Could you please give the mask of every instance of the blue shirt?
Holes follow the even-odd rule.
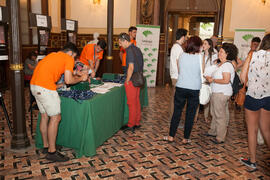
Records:
[[[181,57],[179,58],[178,62],[179,70],[179,74],[176,86],[177,87],[194,90],[200,90],[201,86],[201,77],[200,58],[200,54],[193,54],[183,53]]]

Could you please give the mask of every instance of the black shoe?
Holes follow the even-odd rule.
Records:
[[[47,154],[48,152],[48,147],[44,148],[42,148],[41,151],[42,154]],[[56,145],[56,151],[61,151],[63,147],[59,145]]]
[[[219,141],[215,139],[216,140],[211,141],[215,144],[223,144],[225,142],[223,141]]]
[[[141,125],[135,125],[134,128],[136,129],[140,129],[141,127]]]
[[[126,132],[127,131],[131,131],[133,134],[135,131],[135,127],[128,127],[122,131]]]
[[[253,169],[257,169],[256,164],[257,163],[253,163],[249,160],[251,159],[240,158],[240,162],[245,165]]]
[[[206,133],[205,136],[210,137],[215,137],[217,136]]]
[[[124,130],[128,128],[130,128],[126,125],[124,126],[123,126],[119,129]]]
[[[66,156],[57,151],[56,151],[52,153],[48,152],[48,153],[45,158],[48,160],[55,162],[65,162],[69,160],[69,157]]]

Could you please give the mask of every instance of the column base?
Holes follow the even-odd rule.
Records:
[[[15,134],[12,136],[11,145],[11,149],[22,149],[26,148],[30,146],[30,142],[28,137],[26,133],[24,134]]]

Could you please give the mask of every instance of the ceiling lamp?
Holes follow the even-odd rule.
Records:
[[[101,0],[93,0],[93,4],[97,4],[100,5]]]
[[[261,0],[264,5],[266,4],[266,0]]]

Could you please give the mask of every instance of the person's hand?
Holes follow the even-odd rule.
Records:
[[[208,82],[211,83],[213,82],[213,78],[209,76],[207,76],[205,77]]]
[[[88,75],[89,74],[86,73],[82,74],[81,79],[81,81],[86,81],[88,79]]]
[[[82,76],[83,74],[87,74],[87,69],[84,69],[80,71],[76,71],[78,72],[76,73],[78,76]]]
[[[128,86],[129,83],[130,82],[126,80],[125,82]]]
[[[96,80],[101,80],[101,78],[99,77],[97,77]]]
[[[94,78],[96,74],[94,70],[91,74],[91,77]]]

